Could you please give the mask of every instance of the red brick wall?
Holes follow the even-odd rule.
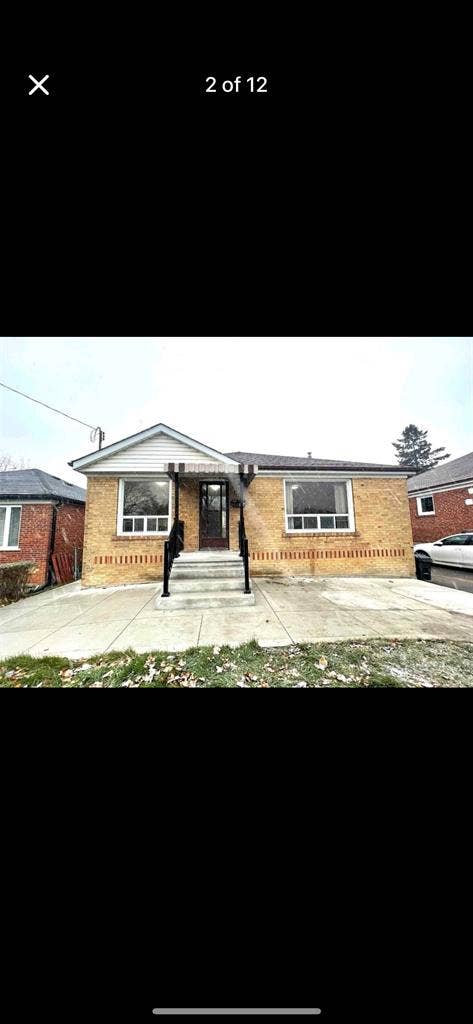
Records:
[[[459,489],[449,490],[433,494],[435,511],[435,515],[419,516],[417,510],[417,502],[415,498],[410,498],[409,502],[414,543],[432,542],[450,534],[467,531],[473,531],[473,505],[465,505],[465,499],[473,497],[468,491],[468,487]]]
[[[22,509],[20,528],[19,551],[0,551],[0,563],[10,563],[20,561],[33,561],[37,567],[29,574],[29,584],[39,586],[47,582],[48,561],[53,515],[53,504],[23,504]]]
[[[55,533],[53,553],[56,554],[64,553],[73,555],[75,546],[81,553],[83,546],[85,511],[85,504],[80,506],[68,504],[57,509],[56,518],[56,529]]]

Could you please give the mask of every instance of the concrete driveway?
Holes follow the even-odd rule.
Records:
[[[35,656],[58,655],[73,658],[81,658],[111,650],[135,649],[138,653],[151,650],[177,651],[196,645],[239,644],[256,638],[262,646],[290,645],[299,642],[377,638],[423,638],[473,641],[473,595],[413,579],[270,577],[251,581],[257,599],[253,608],[203,609],[160,612],[155,609],[154,601],[161,588],[155,583],[104,589],[81,589],[80,582],[47,591],[0,609],[0,658],[26,653]]]

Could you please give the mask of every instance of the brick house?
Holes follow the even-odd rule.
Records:
[[[408,491],[414,543],[432,542],[449,535],[473,530],[473,452],[411,477],[408,483]]]
[[[398,466],[239,452],[221,453],[161,423],[69,463],[88,478],[82,585],[101,586],[163,579],[164,543],[181,522],[182,556],[202,562],[206,555],[238,559],[242,535],[247,539],[251,575],[285,574],[411,576],[414,572],[412,537],[406,483],[409,472]]]
[[[0,564],[18,561],[34,561],[35,567],[28,578],[31,586],[43,586],[51,580],[51,557],[65,555],[73,559],[75,550],[80,564],[83,545],[86,490],[37,469],[0,472]]]

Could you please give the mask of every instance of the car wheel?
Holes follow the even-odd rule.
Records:
[[[415,557],[420,556],[431,561],[432,561],[431,556],[425,551],[421,550],[417,550],[415,553]]]

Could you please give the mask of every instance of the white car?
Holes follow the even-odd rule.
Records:
[[[424,554],[429,557],[434,564],[438,564],[450,566],[458,568],[468,568],[473,569],[473,532],[466,532],[445,537],[433,543],[419,543],[414,545],[414,554]]]

